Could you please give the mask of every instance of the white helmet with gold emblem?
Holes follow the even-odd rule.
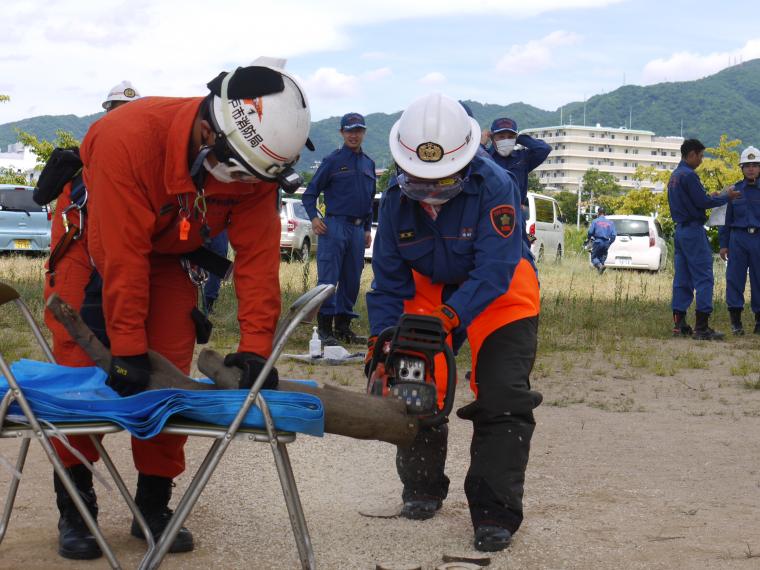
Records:
[[[103,109],[108,110],[112,107],[115,102],[129,102],[140,98],[140,95],[129,80],[125,80],[111,88],[105,100],[102,104]]]
[[[425,179],[439,179],[448,177],[461,171],[474,157],[479,147],[481,130],[477,122],[468,116],[465,110],[458,101],[437,92],[420,98],[411,103],[391,129],[389,139],[391,153],[398,166],[405,172],[415,177]]]
[[[759,150],[753,146],[749,146],[742,152],[740,158],[739,165],[749,164],[751,163],[760,164],[760,150]]]

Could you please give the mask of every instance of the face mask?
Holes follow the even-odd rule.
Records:
[[[432,180],[412,178],[403,173],[398,176],[397,181],[402,192],[409,198],[413,200],[423,202],[432,205],[440,205],[445,203],[460,193],[464,184],[464,180],[461,176],[457,175],[448,178]]]
[[[503,157],[509,156],[513,150],[516,143],[516,139],[504,139],[494,142],[495,148],[496,146],[497,153]]]

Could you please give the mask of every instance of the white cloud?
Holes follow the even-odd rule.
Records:
[[[553,64],[555,48],[576,44],[582,39],[579,35],[564,31],[555,31],[540,39],[530,41],[525,44],[512,46],[500,59],[496,65],[496,69],[501,72],[518,73],[527,73],[539,71]]]
[[[760,57],[760,38],[749,40],[744,46],[738,49],[729,51],[712,53],[706,55],[689,52],[678,52],[667,58],[661,58],[650,61],[644,67],[642,74],[642,80],[644,84],[651,84],[666,81],[680,81],[696,79],[710,75],[741,61]]]
[[[343,98],[356,96],[359,92],[359,81],[356,76],[344,74],[333,68],[319,68],[310,76],[304,80],[306,91],[312,96],[328,98]]]
[[[560,10],[598,8],[626,0],[533,0],[526,2],[495,0],[439,0],[432,15],[428,3],[410,3],[405,0],[365,3],[358,11],[353,0],[323,0],[318,3],[299,0],[226,0],[215,4],[211,13],[207,0],[112,0],[106,3],[101,0],[2,0],[3,32],[0,36],[1,61],[0,88],[13,99],[0,106],[0,123],[38,114],[89,114],[100,110],[100,103],[109,86],[128,78],[146,95],[204,95],[205,83],[221,71],[253,60],[258,54],[293,58],[308,54],[325,53],[325,63],[309,77],[321,92],[344,97],[356,92],[358,79],[329,68],[338,64],[330,52],[341,54],[363,43],[358,35],[365,26],[416,19],[440,19],[485,14],[517,20]],[[387,63],[391,57],[362,44],[363,59]],[[199,22],[211,22],[211,31],[205,35],[198,31]],[[360,79],[381,79],[386,72],[374,71]],[[68,88],[75,88],[77,93],[69,95]]]
[[[384,79],[391,76],[393,72],[390,67],[383,67],[373,70],[371,70],[362,74],[362,78],[368,81],[375,81],[379,80]]]
[[[445,75],[439,72],[430,72],[418,80],[418,83],[428,86],[435,86],[440,85],[446,82],[447,80]]]

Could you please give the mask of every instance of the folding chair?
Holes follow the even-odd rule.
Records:
[[[227,427],[202,424],[185,420],[170,420],[161,432],[166,433],[215,438],[211,447],[177,506],[174,514],[157,544],[153,543],[146,523],[114,465],[96,435],[122,430],[119,426],[106,423],[74,426],[55,425],[55,430],[65,433],[88,434],[104,460],[105,465],[148,540],[148,549],[139,566],[141,570],[158,568],[184,522],[189,515],[232,440],[239,439],[270,443],[297,547],[302,570],[313,570],[316,566],[313,549],[287,451],[285,445],[295,440],[295,434],[276,430],[270,411],[260,390],[283,349],[288,338],[303,319],[313,317],[324,300],[334,293],[335,286],[320,285],[306,293],[294,302],[287,316],[278,324],[273,344],[273,351],[247,395],[246,399],[231,424]],[[119,564],[75,488],[48,439],[53,430],[41,426],[6,363],[0,354],[0,371],[8,380],[10,388],[0,405],[0,437],[24,437],[16,464],[17,471],[22,471],[31,437],[38,439],[112,567],[119,568]],[[0,305],[12,300],[16,302],[30,326],[46,357],[53,362],[51,351],[29,311],[15,290],[0,282]],[[242,422],[254,402],[261,409],[266,430],[241,429]],[[18,402],[31,426],[6,425],[7,408],[14,399]],[[19,481],[15,477],[11,483],[0,529],[1,543],[11,513]]]

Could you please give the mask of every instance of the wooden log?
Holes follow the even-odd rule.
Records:
[[[57,294],[53,294],[47,301],[47,306],[57,321],[63,325],[72,337],[97,366],[108,372],[111,365],[111,353],[97,338],[82,320],[79,313],[61,299]],[[226,389],[238,387],[238,383],[232,384],[217,383],[213,384],[205,384],[193,381],[184,374],[167,359],[158,353],[149,350],[148,354],[151,365],[151,375],[149,389],[155,389],[174,388],[190,390]]]
[[[327,385],[316,387],[296,382],[281,380],[278,390],[308,393],[316,396],[322,401],[325,417],[325,432],[365,440],[378,440],[402,446],[409,446],[419,430],[418,419],[407,415],[405,405],[399,400],[368,395]],[[176,388],[189,390],[238,389],[241,371],[237,368],[224,366],[222,355],[207,349],[199,355],[198,366],[203,373],[213,380],[215,384],[205,384],[193,381],[185,375],[164,357],[153,351],[148,352],[152,368],[148,389]],[[95,336],[72,307],[54,293],[47,302],[47,307],[96,365],[108,372],[111,364],[111,353]]]
[[[365,440],[378,440],[401,446],[407,446],[411,444],[419,429],[418,419],[407,414],[405,404],[394,398],[385,398],[352,391],[329,385],[311,386],[298,382],[279,380],[278,391],[291,391],[311,394],[316,396],[322,401],[325,419],[325,432]],[[198,358],[198,369],[208,377],[226,384],[239,379],[240,369],[224,366],[222,356],[211,349],[203,349]]]

